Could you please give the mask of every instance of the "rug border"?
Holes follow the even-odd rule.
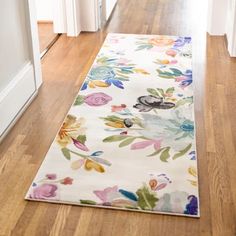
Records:
[[[109,210],[118,210],[132,212],[145,213],[155,215],[165,215],[182,217],[193,218],[199,219],[200,218],[200,214],[196,215],[192,215],[177,213],[157,211],[152,211],[144,210],[132,209],[117,207],[106,206],[98,205],[87,204],[77,203],[73,202],[73,203],[65,201],[61,201],[44,199],[33,199],[25,197],[24,200],[28,201],[46,203],[57,204],[61,204],[74,206],[87,207],[104,209]]]

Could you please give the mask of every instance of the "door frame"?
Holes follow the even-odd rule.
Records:
[[[80,23],[79,0],[53,0],[54,8],[54,21],[53,19],[54,27],[54,31],[57,33],[67,33],[67,36],[71,36],[74,37],[78,36],[81,30]],[[36,89],[39,89],[43,82],[42,78],[41,61],[40,56],[39,39],[37,22],[36,11],[36,5],[35,0],[28,0],[29,21],[31,46],[32,50],[32,55],[34,70]]]
[[[40,54],[39,39],[37,22],[36,15],[36,9],[35,0],[28,0],[29,21],[30,29],[30,37],[32,52],[32,57],[34,70],[35,82],[37,91],[42,84],[42,75]]]

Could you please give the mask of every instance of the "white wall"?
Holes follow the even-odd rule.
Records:
[[[210,35],[226,35],[228,43],[228,49],[230,56],[235,57],[236,57],[236,0],[208,0],[208,26],[207,30]]]
[[[53,1],[55,0],[35,0],[36,6],[37,16],[37,20],[40,21],[53,21]]]
[[[228,1],[230,0],[208,0],[208,27],[207,31],[212,35],[224,35],[226,31],[227,12],[228,8]],[[200,17],[200,12],[199,15]]]
[[[27,19],[26,16],[27,15],[26,10],[27,9],[26,0],[1,0],[0,15],[1,15],[0,26],[0,62],[0,92],[4,89],[14,76],[29,62],[30,58],[29,39],[28,32],[26,24]]]

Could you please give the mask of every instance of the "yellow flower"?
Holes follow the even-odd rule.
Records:
[[[79,118],[77,121],[77,118],[75,116],[71,115],[67,115],[67,116],[56,138],[56,140],[61,147],[65,147],[72,142],[72,139],[76,139],[79,135],[84,135],[85,133],[85,128],[81,126],[83,126],[85,122],[84,118]]]
[[[195,167],[191,166],[188,168],[188,172],[191,176],[195,177],[195,180],[192,180],[188,179],[188,180],[193,186],[197,186],[197,171]]]
[[[123,122],[117,121],[113,121],[115,122],[111,121],[104,124],[107,124],[105,125],[115,128],[125,128],[125,126]]]
[[[85,165],[84,166],[87,171],[89,171],[93,169],[97,171],[98,172],[102,173],[106,171],[105,170],[102,165],[101,165],[97,163],[87,159],[85,162]]]
[[[149,40],[149,43],[155,46],[163,47],[165,46],[169,46],[173,44],[174,42],[174,40],[170,38],[160,37],[156,38],[153,38]]]
[[[148,75],[151,74],[146,71],[142,69],[134,69],[134,72],[139,73],[146,75]]]

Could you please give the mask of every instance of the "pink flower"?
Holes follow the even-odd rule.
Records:
[[[124,104],[122,104],[118,106],[114,105],[112,107],[112,112],[116,112],[124,110],[126,107],[126,105]]]
[[[155,150],[159,150],[161,148],[161,144],[162,140],[155,140],[154,146]]]
[[[171,49],[170,49],[166,51],[166,54],[170,56],[175,57],[177,53],[175,50]]]
[[[100,190],[94,191],[94,193],[99,199],[103,201],[103,203],[110,203],[115,199],[120,197],[121,195],[118,191],[118,186],[113,186],[115,187],[110,187],[103,189],[105,190],[99,191]]]
[[[101,106],[107,104],[110,100],[111,102],[112,98],[106,94],[101,92],[99,93],[95,93],[88,95],[84,98],[84,101],[87,105],[92,106]]]
[[[79,149],[85,151],[89,151],[89,149],[83,144],[77,140],[73,138],[72,138],[74,145]]]
[[[175,64],[179,61],[175,60],[172,60],[171,59],[170,64]]]
[[[73,183],[73,179],[69,177],[67,177],[63,179],[59,182],[62,184],[67,185],[71,185]]]
[[[32,194],[30,194],[30,198],[37,199],[45,199],[52,198],[56,196],[56,192],[58,188],[56,185],[52,184],[43,184],[39,186],[34,188]]]
[[[159,150],[161,146],[161,140],[145,140],[147,141],[143,141],[135,143],[131,145],[131,149],[134,150],[139,149],[143,149],[154,144],[154,148],[157,150]]]
[[[178,76],[180,77],[176,77],[175,80],[176,82],[180,82],[187,79],[186,78],[185,76]]]
[[[121,58],[116,62],[120,65],[125,65],[129,63],[130,61],[129,60],[124,58]]]
[[[116,44],[120,41],[119,40],[115,38],[111,38],[109,41],[109,43],[114,44]]]
[[[50,180],[55,180],[57,178],[56,174],[46,174],[46,178]]]

